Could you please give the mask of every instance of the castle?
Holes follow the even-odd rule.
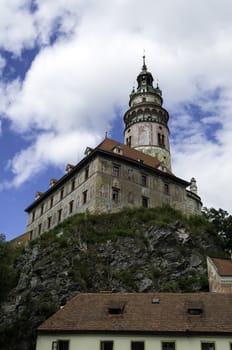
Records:
[[[120,211],[125,208],[146,207],[144,208],[160,206],[167,204],[182,211],[186,214],[200,214],[202,204],[197,192],[196,182],[194,178],[189,182],[177,177],[172,173],[168,126],[169,114],[163,107],[162,92],[158,86],[153,87],[153,76],[147,69],[144,56],[142,69],[137,78],[138,88],[131,91],[129,102],[129,107],[124,116],[125,129],[124,134],[124,144],[106,137],[95,149],[87,147],[85,153],[85,157],[76,165],[67,164],[65,175],[58,180],[52,178],[48,189],[45,193],[37,192],[35,201],[25,209],[28,214],[28,220],[26,232],[30,239],[34,239],[55,226],[71,215],[88,211],[90,213],[107,213]]]

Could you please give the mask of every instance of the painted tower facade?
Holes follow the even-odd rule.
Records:
[[[147,69],[145,61],[145,56],[143,56],[143,64],[142,69],[137,78],[137,84],[138,82],[137,90],[133,89],[130,95],[129,105],[130,107],[124,116],[125,127],[124,134],[124,143],[133,148],[144,153],[157,158],[167,169],[171,171],[171,163],[169,139],[169,130],[168,126],[169,114],[162,106],[163,102],[162,95],[162,91],[160,90],[158,84],[154,89],[153,82],[153,76]]]

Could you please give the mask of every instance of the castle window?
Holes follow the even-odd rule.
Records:
[[[58,224],[61,220],[62,216],[62,209],[59,209],[58,212]]]
[[[71,191],[74,191],[75,187],[75,179],[73,179],[71,183]]]
[[[82,195],[82,204],[86,204],[87,202],[87,193],[88,191],[87,190],[83,192]]]
[[[70,215],[73,211],[73,207],[74,201],[73,200],[69,202],[69,213]]]
[[[132,341],[131,344],[131,350],[144,350],[144,342],[142,341]]]
[[[120,190],[117,188],[112,188],[112,201],[117,202],[119,202],[119,196]]]
[[[50,200],[50,208],[54,207],[53,206],[53,197],[51,197]]]
[[[32,240],[33,236],[33,230],[29,231],[30,240]]]
[[[38,227],[38,233],[40,236],[42,228],[42,224],[39,224]]]
[[[149,207],[149,198],[144,196],[142,196],[142,207],[147,208]]]
[[[49,218],[48,216],[47,227],[49,229],[50,229],[52,220],[52,216],[50,216]]]
[[[88,179],[89,175],[89,167],[86,167],[85,170],[85,175],[84,176],[86,181]]]
[[[101,341],[100,344],[100,350],[113,350],[113,341]]]
[[[162,350],[175,350],[175,342],[162,342]]]
[[[53,341],[52,344],[52,350],[69,350],[69,340],[56,340],[58,341]]]
[[[169,193],[169,184],[165,183],[164,184],[164,193],[168,195]]]
[[[120,167],[117,165],[113,165],[113,176],[117,176],[117,178],[120,174]]]
[[[41,207],[41,216],[44,212],[44,204],[42,204]]]
[[[64,189],[63,187],[60,191],[60,200],[62,200],[64,196]]]
[[[141,176],[141,185],[146,187],[147,185],[147,175],[143,174]]]
[[[35,211],[33,211],[32,214],[32,223],[35,219]]]
[[[201,350],[215,350],[215,343],[209,342],[202,342],[201,345]]]

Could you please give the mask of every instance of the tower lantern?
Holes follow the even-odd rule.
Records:
[[[135,149],[159,159],[164,164],[167,169],[171,170],[170,146],[169,143],[169,130],[168,126],[169,114],[162,106],[163,102],[162,93],[158,85],[154,89],[153,82],[153,76],[147,69],[145,61],[145,56],[143,56],[143,62],[142,69],[137,78],[138,85],[136,91],[134,87],[130,95],[129,104],[129,109],[124,116],[125,127],[124,134],[124,143]]]

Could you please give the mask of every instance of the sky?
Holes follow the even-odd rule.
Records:
[[[163,92],[164,106],[169,112],[169,121],[172,163],[172,169],[175,175],[189,181],[192,177],[196,178],[199,192],[204,206],[224,209],[232,214],[232,78],[232,0],[145,0],[136,2],[131,0],[1,0],[0,5],[0,209],[0,231],[9,240],[25,232],[27,219],[24,209],[33,202],[37,191],[46,192],[51,178],[59,178],[64,175],[66,164],[75,164],[83,157],[86,146],[95,147],[104,139],[106,130],[111,138],[123,142],[123,116],[128,107],[130,93],[142,66],[142,57],[145,51],[147,67]]]

